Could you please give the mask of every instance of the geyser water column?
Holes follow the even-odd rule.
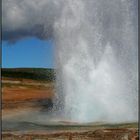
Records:
[[[138,103],[137,95],[138,97],[138,56],[137,51],[138,47],[137,40],[137,13],[136,0],[67,0],[63,0],[63,8],[59,18],[54,25],[54,36],[56,44],[56,67],[57,71],[56,82],[56,98],[57,102],[56,104],[61,114],[61,119],[77,122],[87,122],[106,121],[110,122],[131,121],[137,121]]]

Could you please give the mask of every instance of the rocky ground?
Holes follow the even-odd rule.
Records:
[[[138,140],[138,130],[133,128],[134,129],[130,128],[132,129],[99,129],[91,131],[79,132],[79,130],[78,130],[75,132],[67,131],[66,133],[65,131],[61,132],[54,132],[54,133],[42,131],[40,133],[39,131],[35,132],[21,134],[19,133],[13,133],[7,132],[2,135],[3,140]]]

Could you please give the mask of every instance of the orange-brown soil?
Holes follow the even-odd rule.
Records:
[[[24,89],[16,87],[13,87],[11,88],[6,87],[2,89],[3,94],[2,95],[2,100],[3,102],[16,101],[22,101],[33,100],[37,100],[47,98],[52,98],[53,94],[53,90],[51,89],[30,89],[28,88]]]
[[[6,109],[10,107],[10,108],[14,106],[15,103],[15,107],[18,108],[21,106],[23,107],[22,104],[24,104],[26,108],[27,106],[27,104],[32,102],[44,100],[51,99],[54,95],[54,87],[53,83],[42,83],[38,81],[26,79],[18,79],[2,78],[2,105],[3,109]]]

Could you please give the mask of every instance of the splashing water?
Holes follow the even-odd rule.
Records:
[[[57,75],[56,86],[57,90],[56,97],[57,101],[56,105],[61,111],[61,118],[72,121],[81,122],[87,122],[106,121],[110,122],[131,121],[136,121],[138,113],[138,69],[137,71],[138,63],[138,56],[137,51],[138,47],[137,40],[137,16],[136,0],[76,0],[64,0],[63,7],[61,15],[54,25],[54,36],[56,43],[56,61]]]

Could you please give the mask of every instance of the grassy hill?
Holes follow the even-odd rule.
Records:
[[[19,78],[30,79],[34,80],[47,81],[53,81],[55,78],[55,74],[54,69],[40,68],[2,68],[2,77],[15,78]]]

